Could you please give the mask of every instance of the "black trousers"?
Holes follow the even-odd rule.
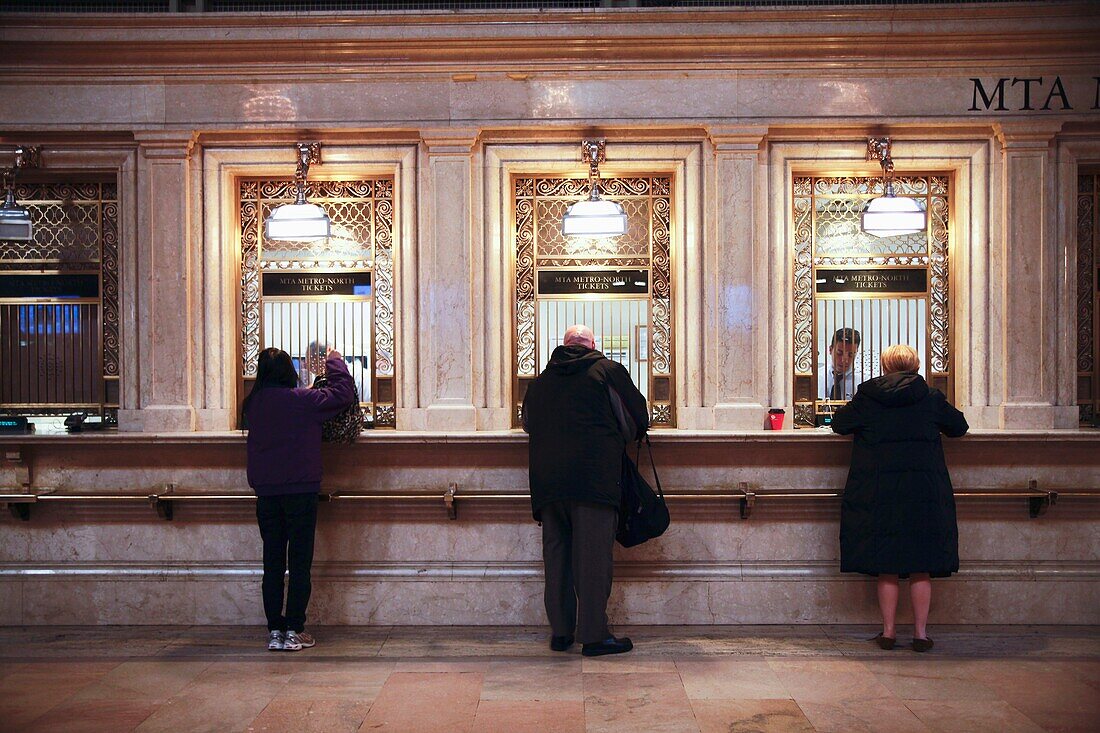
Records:
[[[610,636],[606,607],[611,591],[613,571],[612,549],[618,522],[618,510],[609,505],[570,501],[550,503],[541,509],[545,579],[544,601],[553,636],[574,636],[582,644],[603,641]]]
[[[307,605],[311,594],[311,568],[313,556],[318,500],[317,494],[290,494],[275,496],[257,497],[256,513],[263,544],[263,571],[262,592],[264,609],[269,630],[292,631],[300,632],[304,629]],[[289,565],[289,586],[286,590],[286,612],[283,614],[284,578]]]

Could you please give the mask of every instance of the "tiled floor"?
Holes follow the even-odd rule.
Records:
[[[267,653],[263,629],[235,627],[0,628],[0,731],[131,731],[278,731],[339,733],[345,731],[499,731],[503,733],[690,731],[694,733],[766,731],[1100,731],[1100,627],[935,628],[936,650],[923,656],[902,648],[884,653],[866,640],[875,632],[869,627],[648,627],[617,630],[633,637],[638,647],[629,655],[591,659],[548,651],[545,630],[529,628],[317,628],[318,647],[297,653]]]

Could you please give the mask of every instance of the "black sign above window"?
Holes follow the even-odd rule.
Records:
[[[884,294],[923,294],[927,292],[928,276],[927,269],[922,267],[914,268],[846,269],[816,269],[815,289],[818,294],[849,293]]]
[[[95,298],[99,297],[99,278],[97,274],[49,274],[45,273],[25,274],[0,274],[0,298],[47,298],[56,299]]]
[[[265,272],[262,276],[262,295],[268,297],[341,296],[368,297],[372,295],[372,272],[312,272]]]
[[[538,271],[538,295],[648,295],[649,275],[648,270],[636,269],[611,270],[605,269],[573,270],[552,269]]]

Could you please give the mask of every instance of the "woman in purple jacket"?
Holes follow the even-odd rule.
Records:
[[[355,398],[352,380],[341,354],[329,348],[326,354],[327,386],[318,389],[296,388],[299,379],[290,356],[280,349],[268,348],[258,356],[257,377],[252,390],[244,401],[243,412],[248,427],[247,448],[247,478],[257,497],[257,518],[263,543],[263,603],[269,630],[268,650],[296,651],[316,644],[314,638],[303,630],[311,590],[311,569],[321,473],[321,424],[349,407]],[[284,578],[289,564],[289,579],[285,616],[283,612]]]

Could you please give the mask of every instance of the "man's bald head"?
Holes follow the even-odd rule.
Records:
[[[576,324],[567,328],[563,340],[564,346],[577,345],[581,345],[589,349],[595,349],[595,341],[593,332],[588,326],[581,324]]]

